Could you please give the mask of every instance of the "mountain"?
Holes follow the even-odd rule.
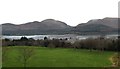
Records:
[[[6,24],[2,24],[2,30],[7,31],[13,31],[18,30],[18,29],[17,25],[16,25],[9,23],[4,23]]]
[[[19,25],[19,27],[21,30],[25,30],[38,29],[45,30],[49,30],[62,29],[69,28],[71,27],[66,24],[66,23],[52,19],[47,19],[45,20],[44,20],[40,22],[37,21],[31,22],[24,24]]]
[[[74,27],[72,27],[68,25],[64,22],[52,19],[46,19],[40,22],[38,21],[29,22],[24,24],[17,25],[10,23],[8,23],[2,24],[2,33],[5,35],[30,35],[45,34],[102,34],[100,33],[105,34],[115,33],[118,32],[119,26],[118,28],[118,24],[120,24],[118,20],[120,19],[116,18],[105,18],[103,19],[96,19],[90,20],[86,23],[81,23],[78,25]]]
[[[16,25],[9,23],[2,24],[2,33],[5,34],[13,34],[17,35],[28,34],[55,34],[59,33],[57,34],[64,32],[68,32],[66,31],[72,28],[72,27],[63,22],[57,20],[51,19],[47,19],[45,20],[44,20],[40,22],[37,21],[25,23],[25,24]]]
[[[86,23],[84,23],[80,24],[75,27],[74,27],[76,32],[80,32],[89,33],[87,32],[92,33],[96,33],[97,32],[99,34],[107,33],[105,34],[110,33],[117,33],[118,31],[119,25],[118,27],[119,21],[118,20],[120,19],[117,18],[106,18],[102,19],[96,19],[90,20]]]
[[[114,28],[118,28],[118,18],[107,18],[109,17],[102,19],[97,19],[88,21],[87,23],[90,24],[100,24]]]

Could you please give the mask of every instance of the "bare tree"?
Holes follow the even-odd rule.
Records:
[[[93,49],[95,44],[93,43],[95,42],[93,38],[89,38],[85,40],[86,42],[87,49],[88,47],[91,52],[92,50]]]
[[[55,48],[55,45],[53,43],[49,43],[48,47],[51,48]]]
[[[81,47],[80,42],[81,41],[75,41],[73,44],[73,48],[75,49],[79,49]]]
[[[18,50],[19,52],[18,60],[22,62],[24,67],[27,67],[27,63],[30,58],[35,54],[34,48],[32,47],[28,47],[24,46],[26,47],[21,47],[17,48],[20,50]]]

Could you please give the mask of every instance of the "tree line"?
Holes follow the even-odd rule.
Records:
[[[3,39],[2,42],[2,46],[39,46],[43,47],[56,48],[68,48],[83,49],[89,49],[90,51],[94,50],[98,50],[102,51],[106,50],[111,51],[120,51],[120,47],[119,49],[120,43],[119,45],[120,39],[111,39],[102,37],[96,38],[89,38],[82,40],[78,40],[73,43],[69,42],[67,38],[65,39],[58,39],[52,38],[54,39],[49,39],[46,37],[45,36],[43,40],[34,40],[33,38],[21,37],[21,39],[16,39],[12,40],[8,39]]]

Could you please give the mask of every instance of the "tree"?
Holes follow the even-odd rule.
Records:
[[[67,48],[73,47],[72,46],[70,42],[65,42],[64,46],[62,47]]]
[[[53,43],[49,43],[48,47],[53,48],[55,48],[55,45]]]
[[[27,41],[29,39],[26,37],[21,37],[21,39],[19,40],[23,41]]]
[[[48,47],[49,44],[49,40],[44,40],[43,45],[46,47]]]
[[[2,46],[11,46],[12,44],[11,40],[7,39],[2,39]]]
[[[102,51],[103,51],[105,46],[107,46],[104,44],[106,44],[105,40],[101,39],[98,38],[97,41],[97,46],[96,44],[97,49],[101,50]]]
[[[85,40],[85,43],[87,44],[85,44],[88,49],[89,47],[89,49],[91,52],[94,47],[95,47],[94,40],[93,38],[89,38]]]
[[[61,47],[60,44],[60,40],[58,39],[53,39],[53,41],[52,39],[50,43],[54,44],[54,47]]]
[[[28,38],[26,37],[21,37],[20,42],[21,42],[20,45],[28,45]]]
[[[45,37],[44,36],[44,40],[47,40],[49,38]]]
[[[27,42],[27,45],[30,46],[34,46],[35,44],[34,45],[35,41],[33,38],[29,38]]]
[[[81,46],[80,41],[76,41],[73,43],[73,46],[75,49],[78,48],[76,49],[81,48]]]
[[[19,60],[23,63],[23,67],[27,67],[27,63],[30,58],[35,54],[34,48],[32,47],[20,47],[19,49],[18,47],[19,55],[18,60]]]
[[[10,39],[5,38],[4,40],[6,41],[10,41]]]

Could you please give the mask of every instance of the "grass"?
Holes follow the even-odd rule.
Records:
[[[27,63],[27,67],[107,67],[112,66],[112,64],[110,60],[109,59],[114,53],[115,52],[106,51],[102,52],[98,51],[94,51],[90,52],[89,50],[81,49],[76,49],[60,48],[51,48],[39,47],[35,47],[31,46],[35,49],[35,54],[29,59]],[[13,47],[9,47],[8,53],[8,57],[3,63],[3,67],[22,67],[23,65],[17,58],[19,54],[18,49],[19,48],[21,47],[17,46],[14,46],[16,47],[11,46]]]

